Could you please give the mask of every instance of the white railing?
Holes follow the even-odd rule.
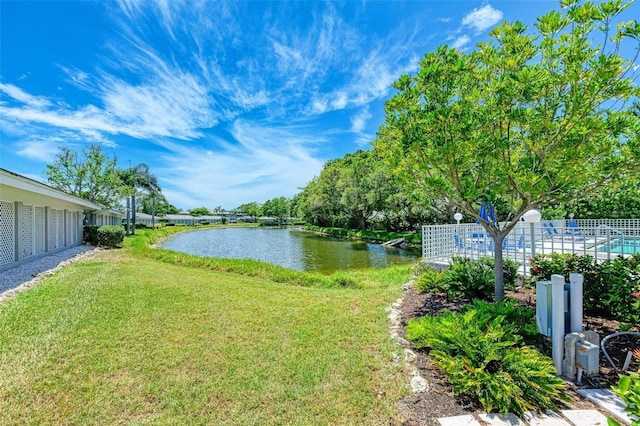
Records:
[[[523,265],[520,272],[527,276],[529,270],[529,259],[538,254],[569,253],[580,255],[590,255],[600,260],[612,259],[618,256],[630,256],[634,253],[640,253],[640,219],[620,219],[580,220],[562,220],[542,221],[533,225],[523,222],[518,222],[502,244],[504,258],[511,258]],[[422,230],[422,253],[423,261],[445,267],[453,256],[462,256],[471,258],[494,257],[494,243],[482,226],[475,224],[425,225]]]

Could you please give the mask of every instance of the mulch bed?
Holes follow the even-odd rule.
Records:
[[[398,403],[403,426],[440,426],[436,418],[484,412],[482,407],[470,398],[463,398],[453,395],[451,386],[443,372],[433,364],[427,350],[418,350],[411,348],[417,355],[413,365],[429,384],[428,391],[409,395]],[[401,309],[402,327],[406,326],[411,318],[439,314],[444,310],[457,311],[471,301],[460,299],[451,299],[441,294],[420,294],[411,286],[405,293]],[[583,378],[582,387],[568,381],[566,393],[574,400],[560,409],[600,409],[578,394],[577,388],[608,388],[618,382],[618,375],[601,352],[600,357],[600,375],[592,378]],[[620,368],[630,350],[640,347],[640,339],[632,335],[608,340],[606,349],[616,365]],[[603,317],[585,314],[584,319],[585,329],[596,331],[602,338],[620,330],[618,321]],[[506,293],[506,297],[518,299],[519,303],[535,310],[535,290],[524,287],[516,291]],[[633,359],[629,371],[637,371],[640,367],[638,360]],[[640,331],[640,327],[636,327],[633,331]]]

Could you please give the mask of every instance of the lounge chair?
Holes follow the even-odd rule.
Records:
[[[566,229],[564,233],[562,233],[556,228],[552,222],[543,222],[543,227],[545,231],[545,238],[559,238],[564,239],[581,240],[585,238],[582,234],[582,231],[577,228],[577,224],[574,225],[575,227],[571,229]]]
[[[508,243],[508,241],[506,237],[503,243],[503,249],[509,251],[515,251],[531,247],[530,243],[525,242],[525,238],[524,234],[521,234],[518,239],[518,240],[515,244],[511,243]]]
[[[577,222],[571,219],[568,223],[568,228],[566,229],[566,233],[570,235],[579,236],[584,236],[584,234],[580,228],[578,226]]]
[[[457,252],[465,252],[474,251],[471,247],[466,247],[461,238],[457,233],[454,233],[454,246]]]

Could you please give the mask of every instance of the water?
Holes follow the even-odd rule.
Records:
[[[325,237],[312,233],[294,229],[261,228],[227,228],[211,229],[177,234],[166,241],[161,247],[167,249],[200,256],[223,258],[254,259],[298,270],[319,272],[327,274],[339,270],[372,267],[384,267],[396,264],[411,263],[419,257],[419,252],[385,247],[360,241],[338,239]]]
[[[640,239],[630,238],[623,238],[613,240],[608,244],[599,247],[598,251],[602,252],[606,252],[624,254],[631,254],[640,253]]]

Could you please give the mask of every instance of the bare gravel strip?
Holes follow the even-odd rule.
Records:
[[[19,292],[30,288],[34,286],[46,276],[52,274],[56,271],[73,262],[81,260],[94,255],[96,251],[96,247],[89,245],[80,245],[56,253],[50,254],[40,258],[7,270],[0,272],[0,303],[12,298]]]

